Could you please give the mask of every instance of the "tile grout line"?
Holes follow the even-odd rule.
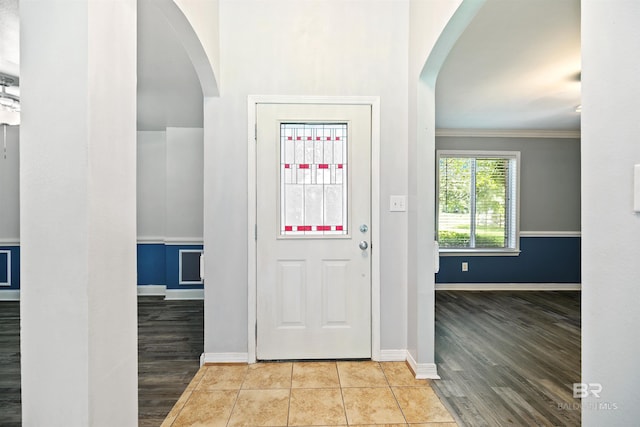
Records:
[[[287,412],[287,416],[286,425],[289,426],[290,424],[291,404],[291,400],[293,384],[293,371],[295,363],[296,362],[292,362],[291,365],[291,372],[289,384],[289,395]]]
[[[382,372],[385,380],[385,386],[377,386],[381,388],[386,387],[391,392],[397,408],[400,409],[403,418],[402,422],[404,426],[410,426],[407,416],[399,401],[399,396],[395,393],[394,384],[397,379],[398,383],[395,387],[399,390],[410,388],[422,388],[413,385],[405,384],[404,378],[396,378],[395,373],[395,366],[387,365],[388,369],[385,370],[385,364],[377,361],[375,365]],[[194,391],[203,392],[201,388],[208,373],[206,367],[195,383],[189,385],[188,396],[171,422],[164,425],[167,426],[177,426],[176,421],[185,413],[185,408],[194,396]],[[230,409],[225,426],[230,427],[230,422],[233,417],[235,409],[238,409],[239,395],[249,377],[250,371],[247,366],[236,388],[229,390],[235,393],[235,397]],[[333,370],[337,376],[342,406],[344,413],[344,419],[346,426],[353,426],[348,417],[344,392],[348,387],[343,384],[338,361],[333,361]],[[296,421],[291,418],[293,388],[293,381],[295,373],[295,361],[290,366],[290,375],[288,387],[288,402],[286,420],[283,426],[287,426]],[[426,381],[426,387],[430,389],[442,405],[443,402],[433,388],[430,382]],[[364,384],[353,388],[369,388],[374,387],[370,384]],[[455,416],[452,416],[454,424],[460,425]],[[445,410],[451,415],[452,411],[443,404]],[[318,387],[316,388],[323,389],[328,387]],[[223,421],[223,419],[218,418],[218,420]],[[287,389],[286,386],[281,389]]]
[[[235,399],[230,411],[226,424],[224,425],[228,427],[232,416],[239,398],[240,391],[241,391],[248,375],[249,371],[248,366],[245,372],[244,377],[238,388]]]
[[[383,373],[384,376],[387,383],[387,385],[393,396],[397,406],[401,413],[405,422],[405,425],[409,425],[407,418],[403,409],[399,402],[397,397],[389,381],[389,377],[379,361],[378,363],[380,368]]]
[[[342,402],[345,418],[346,425],[348,426],[350,425],[345,402],[344,397],[343,387],[340,375],[340,371],[338,367],[338,361],[335,361],[335,367],[338,378],[338,383],[339,385]]]
[[[188,403],[192,397],[194,392],[198,387],[200,383],[204,377],[206,372],[198,379],[197,384],[194,384],[193,388],[190,388],[191,382],[189,383],[176,403],[177,404],[180,400],[184,394],[188,392],[188,395],[170,424],[169,427],[173,426]],[[171,409],[165,418],[165,421],[171,412]],[[204,366],[199,369],[206,369]],[[196,372],[196,376],[199,374]]]

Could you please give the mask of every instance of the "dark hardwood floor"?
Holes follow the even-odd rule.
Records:
[[[139,427],[159,427],[200,367],[199,359],[204,347],[204,301],[191,300],[167,301],[160,297],[138,297],[138,337]]]
[[[580,401],[572,397],[572,384],[581,381],[581,349],[580,292],[498,292],[436,291],[436,361],[441,380],[431,382],[433,387],[462,426],[579,426],[581,422]]]
[[[579,401],[572,398],[572,383],[580,381],[580,292],[487,292],[437,291],[436,296],[436,359],[441,380],[431,382],[433,387],[462,426],[526,426],[541,425],[580,426]],[[166,301],[158,297],[140,297],[138,301],[139,333],[139,410],[141,426],[159,426],[198,369],[198,360],[203,348],[203,301]],[[19,302],[0,302],[0,426],[20,426]]]
[[[161,297],[138,297],[138,335],[139,421],[140,426],[159,426],[180,396],[199,368],[199,358],[203,350],[203,326],[204,316],[203,301],[166,301]],[[0,302],[0,427],[19,427],[21,423],[20,384],[19,302]]]
[[[21,424],[21,399],[20,392],[21,388],[20,379],[20,310],[18,302],[0,301],[0,426],[7,427],[19,427]]]

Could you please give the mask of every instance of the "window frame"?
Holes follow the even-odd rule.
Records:
[[[493,158],[502,158],[515,162],[515,172],[510,168],[510,174],[507,185],[510,187],[514,200],[511,204],[510,209],[514,209],[515,213],[506,215],[512,217],[514,223],[507,239],[513,242],[514,247],[496,248],[439,248],[439,252],[441,256],[517,256],[520,254],[520,195],[521,163],[521,155],[520,151],[465,150],[456,150],[442,149],[436,151],[436,162],[435,166],[436,170],[435,221],[435,236],[438,241],[439,229],[440,210],[439,206],[440,194],[440,175],[439,171],[440,159],[443,157],[448,157],[482,159]]]

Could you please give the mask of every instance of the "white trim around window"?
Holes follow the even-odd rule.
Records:
[[[505,247],[488,248],[482,247],[452,247],[448,248],[441,243],[439,252],[440,256],[518,256],[520,252],[520,174],[521,164],[519,151],[462,150],[436,150],[436,200],[438,205],[436,215],[436,229],[439,235],[440,209],[439,205],[441,189],[439,167],[441,157],[479,159],[491,159],[498,158],[508,160],[513,163],[513,167],[509,167],[506,187],[508,208],[505,214],[506,227],[508,231]],[[475,204],[469,214],[473,218],[475,209]],[[473,233],[473,225],[471,229]]]

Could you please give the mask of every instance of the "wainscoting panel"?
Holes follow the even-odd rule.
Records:
[[[167,290],[167,295],[172,294],[176,300],[183,298],[190,299],[195,298],[200,300],[204,284],[190,282],[186,284],[180,284],[180,252],[188,253],[199,252],[203,250],[203,244],[191,244],[187,242],[173,243],[163,243],[155,241],[147,243],[137,243],[137,250],[138,290],[139,294],[152,294],[157,295],[159,285]],[[0,299],[8,299],[12,300],[19,298],[20,280],[20,245],[0,245]],[[190,265],[188,274],[193,275],[193,265]],[[149,292],[141,288],[149,286]]]
[[[517,256],[440,256],[440,271],[436,275],[436,283],[568,283],[575,284],[581,282],[581,239],[579,235],[520,237],[520,244],[521,253]],[[468,271],[462,271],[462,262],[467,262]]]

